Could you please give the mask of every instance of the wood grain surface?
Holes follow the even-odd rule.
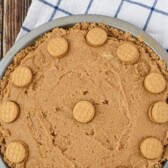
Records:
[[[12,46],[16,39],[18,32],[19,32],[23,22],[27,13],[27,11],[30,5],[32,0],[0,0],[0,40],[1,38],[0,47],[0,58],[2,58],[9,49]]]

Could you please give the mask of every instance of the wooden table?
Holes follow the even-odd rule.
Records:
[[[27,13],[27,11],[30,5],[32,0],[0,0],[0,59],[1,59],[13,44],[21,27]]]

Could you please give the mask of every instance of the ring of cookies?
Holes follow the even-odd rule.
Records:
[[[140,66],[137,63],[140,58],[140,54],[138,49],[135,45],[130,42],[122,42],[117,49],[117,54],[118,58],[124,65],[133,64],[139,69],[140,74],[144,79],[143,83],[144,87],[148,93],[156,95],[161,93],[165,90],[167,85],[166,80],[162,74],[157,72],[149,72],[149,69],[144,61]],[[96,113],[96,109],[93,103],[85,100],[81,100],[83,101],[76,102],[72,110],[72,115],[75,122],[79,122],[85,124],[90,123],[97,117]],[[145,137],[137,147],[140,151],[141,155],[146,159],[151,160],[159,158],[163,153],[163,146],[161,141],[154,137],[149,135],[149,137]],[[29,150],[28,145],[21,140],[17,139],[16,140],[8,144],[6,148],[5,155],[8,160],[13,163],[19,163],[23,161],[28,158]],[[157,124],[166,124],[168,121],[168,105],[166,101],[160,100],[151,104],[146,115],[149,119],[149,123],[150,122]],[[9,124],[18,120],[19,120],[19,116],[22,112],[17,102],[7,100],[0,103],[0,120],[5,123]],[[50,55],[55,59],[60,59],[68,54],[69,49],[69,45],[68,40],[63,37],[55,37],[50,39],[47,45],[47,50]],[[20,88],[24,88],[29,86],[33,80],[33,74],[30,68],[25,66],[19,66],[12,72],[12,82],[14,86]],[[88,31],[85,37],[86,43],[91,47],[101,47],[105,44],[108,39],[107,33],[104,29],[99,27],[95,27]],[[127,168],[121,165],[117,168]],[[140,72],[143,71],[143,73]]]

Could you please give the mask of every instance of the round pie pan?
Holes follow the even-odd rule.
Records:
[[[44,24],[34,29],[30,32],[28,33],[22,38],[17,42],[14,45],[7,53],[0,63],[0,79],[2,78],[4,73],[8,66],[12,61],[16,54],[21,50],[34,43],[34,41],[46,32],[50,31],[51,30],[56,27],[58,27],[67,28],[72,26],[77,23],[82,22],[90,22],[103,23],[110,26],[115,27],[124,31],[129,32],[135,36],[141,35],[144,39],[145,43],[149,46],[168,64],[168,56],[167,52],[163,49],[161,45],[149,35],[137,27],[133,25],[122,20],[106,16],[100,15],[76,15],[72,16],[69,16],[60,18]],[[0,168],[7,168],[7,167],[4,163],[2,157],[0,157]],[[168,168],[168,163],[163,166],[164,168]]]

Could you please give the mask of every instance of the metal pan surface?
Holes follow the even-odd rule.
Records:
[[[60,18],[44,24],[35,29],[28,33],[22,38],[17,42],[14,45],[7,53],[0,63],[0,79],[2,78],[4,73],[8,66],[12,61],[15,55],[22,49],[34,43],[35,40],[40,36],[47,32],[56,27],[60,27],[67,28],[72,26],[77,23],[82,22],[92,22],[103,23],[110,26],[129,32],[135,36],[141,35],[144,39],[146,44],[152,48],[161,58],[165,60],[168,65],[168,56],[167,52],[163,49],[161,45],[149,35],[143,31],[139,28],[133,25],[122,20],[106,16],[100,15],[75,15],[73,16],[69,16]],[[0,168],[7,168],[7,167],[4,163],[1,157],[0,158]],[[168,163],[164,165],[164,168],[168,168]]]

